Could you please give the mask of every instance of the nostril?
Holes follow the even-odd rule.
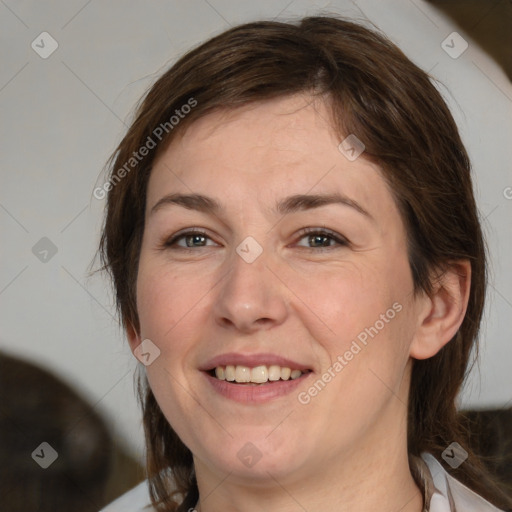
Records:
[[[265,324],[273,322],[272,321],[272,319],[268,318],[261,318],[256,320],[256,323],[259,324],[265,325]]]

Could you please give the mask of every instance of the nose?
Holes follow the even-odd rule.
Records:
[[[281,324],[285,321],[288,311],[284,284],[276,278],[274,269],[267,267],[268,260],[264,251],[254,262],[247,262],[234,251],[227,264],[229,268],[221,281],[214,307],[215,322],[220,326],[248,334],[260,330],[266,330]]]

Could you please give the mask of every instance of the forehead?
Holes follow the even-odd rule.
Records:
[[[254,156],[263,157],[265,152],[270,160],[289,160],[291,164],[297,159],[322,149],[318,145],[333,147],[339,144],[339,136],[335,135],[329,120],[331,115],[325,102],[320,98],[314,98],[300,94],[251,104],[235,109],[216,110],[192,123],[181,136],[174,141],[170,146],[178,147],[182,153],[195,153],[193,157],[207,159],[213,154],[230,153],[231,159],[240,156],[249,150]],[[312,132],[318,132],[314,147],[304,143],[309,140]],[[209,149],[209,153],[198,154],[195,150],[199,145],[204,149]],[[284,151],[288,154],[278,154]]]
[[[333,129],[329,107],[323,99],[300,95],[296,95],[250,105],[232,110],[216,111],[193,122],[181,136],[175,138],[166,150],[155,160],[148,190],[148,208],[156,201],[159,195],[173,191],[186,193],[195,192],[217,196],[247,206],[247,198],[254,198],[261,204],[273,204],[278,196],[294,193],[328,193],[336,191],[347,195],[364,204],[378,216],[379,210],[393,208],[394,200],[378,166],[365,159],[363,155],[351,162],[338,148],[342,138]]]

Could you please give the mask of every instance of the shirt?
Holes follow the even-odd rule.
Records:
[[[439,462],[430,453],[422,453],[421,458],[412,458],[413,470],[424,484],[423,492],[425,499],[425,507],[423,512],[503,512],[447,473]],[[156,512],[150,502],[147,479],[110,504],[99,512]]]

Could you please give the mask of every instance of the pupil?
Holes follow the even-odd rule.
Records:
[[[195,245],[196,241],[197,242],[202,244],[204,242],[204,238],[206,238],[202,235],[189,235],[191,236],[187,237],[187,246],[191,247]]]
[[[310,241],[314,246],[318,242],[320,246],[329,246],[329,240],[327,236],[323,235],[311,235],[310,237]]]

